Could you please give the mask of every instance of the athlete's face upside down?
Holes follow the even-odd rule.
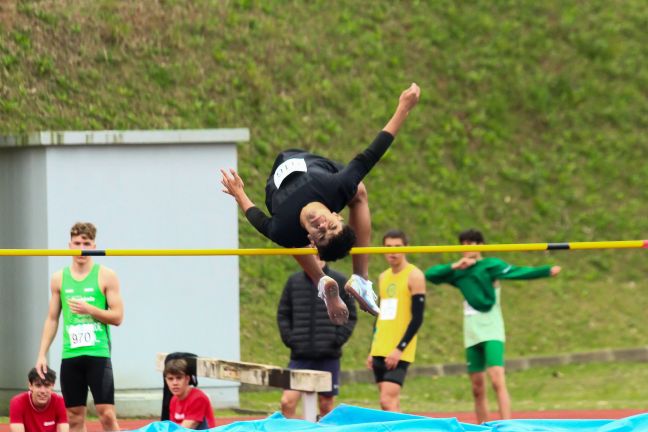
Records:
[[[343,218],[337,213],[328,211],[327,209],[318,209],[307,213],[304,227],[308,233],[308,237],[313,245],[326,245],[330,239],[332,237],[340,233],[344,225],[343,222]]]

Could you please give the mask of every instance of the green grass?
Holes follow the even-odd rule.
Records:
[[[365,145],[384,124],[396,104],[397,93],[414,80],[422,87],[422,100],[387,155],[366,179],[373,213],[374,243],[388,227],[401,227],[411,234],[413,244],[454,244],[457,231],[470,226],[482,228],[491,243],[636,239],[647,236],[648,148],[645,141],[648,79],[648,10],[641,0],[576,2],[429,2],[351,1],[272,2],[249,0],[222,2],[174,0],[155,2],[120,2],[116,0],[47,2],[24,0],[0,19],[0,132],[9,133],[54,129],[130,129],[250,127],[252,140],[239,146],[239,165],[253,201],[263,203],[262,187],[275,152],[286,147],[303,147],[345,162]],[[644,294],[645,251],[581,252],[502,254],[504,258],[520,265],[555,263],[565,267],[559,279],[504,285],[503,298],[511,356],[642,345],[648,338],[644,317],[648,299]],[[283,281],[297,267],[290,258],[241,258],[241,357],[249,361],[284,364],[288,358],[277,334],[274,315]],[[457,361],[462,358],[460,298],[451,288],[430,287],[418,364]],[[342,360],[346,369],[362,368],[372,321],[364,314]],[[240,217],[240,247],[271,247]],[[453,255],[411,257],[421,267],[456,258]],[[374,277],[386,266],[381,258],[373,258],[370,271]],[[349,272],[348,259],[335,267]]]
[[[538,368],[506,374],[514,411],[617,409],[648,409],[648,390],[643,384],[648,377],[648,364],[638,363],[609,363],[605,364],[570,365],[548,368]],[[415,377],[407,379],[401,396],[401,409],[406,412],[432,413],[437,412],[469,412],[473,410],[469,379],[465,376],[448,376],[446,377]],[[337,402],[359,406],[379,409],[377,387],[373,384],[353,384],[342,384]],[[270,413],[279,410],[280,391],[241,392],[241,407]],[[490,410],[496,412],[497,407],[494,393],[489,389]]]

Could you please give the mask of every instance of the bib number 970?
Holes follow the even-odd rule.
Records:
[[[94,324],[80,324],[68,327],[68,332],[70,340],[70,345],[72,349],[76,348],[90,346],[94,346],[96,341],[95,327]]]

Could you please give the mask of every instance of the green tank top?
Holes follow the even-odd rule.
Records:
[[[100,265],[96,263],[87,276],[80,281],[73,278],[69,267],[64,268],[60,295],[63,315],[63,346],[62,359],[85,355],[99,357],[110,357],[110,334],[108,325],[100,322],[89,315],[72,313],[67,302],[72,299],[81,300],[100,309],[107,309],[106,298],[99,285],[98,280]]]

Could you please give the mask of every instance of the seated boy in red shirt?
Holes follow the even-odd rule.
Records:
[[[169,407],[169,419],[185,428],[202,430],[215,427],[215,420],[211,403],[209,398],[205,393],[198,389],[189,385],[190,377],[187,373],[187,361],[184,359],[174,359],[166,363],[164,370],[164,377],[169,388],[173,395]]]
[[[69,426],[63,397],[51,392],[56,380],[56,373],[48,368],[42,379],[34,367],[28,374],[29,391],[19,394],[11,399],[9,411],[11,432],[69,432]]]

